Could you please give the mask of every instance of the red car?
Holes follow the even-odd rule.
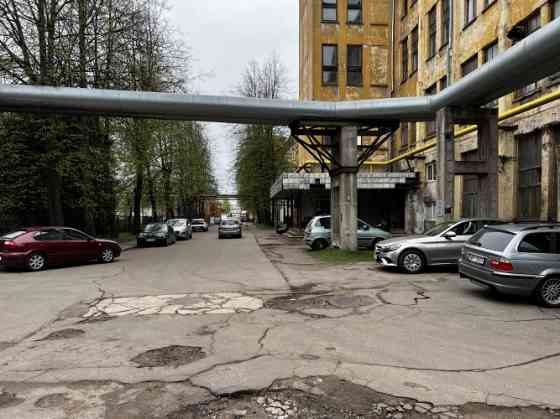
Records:
[[[48,266],[61,265],[68,263],[88,262],[95,260],[104,263],[109,263],[121,255],[121,247],[115,241],[96,239],[76,229],[64,227],[34,227],[16,231],[0,237],[0,266],[15,267],[23,267],[31,271],[40,271]]]

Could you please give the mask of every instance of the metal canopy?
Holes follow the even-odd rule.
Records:
[[[478,107],[528,84],[560,71],[560,18],[540,29],[474,72],[452,84],[448,88],[436,95],[430,96],[339,102],[308,102],[246,98],[189,95],[90,89],[13,85],[0,85],[0,111],[81,114],[204,121],[247,124],[252,123],[276,125],[288,125],[294,121],[344,125],[366,125],[376,121],[416,121],[433,120],[437,111],[446,106]]]

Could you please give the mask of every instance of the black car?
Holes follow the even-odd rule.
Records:
[[[138,235],[137,240],[137,247],[143,247],[147,245],[154,245],[167,246],[176,242],[176,236],[174,231],[172,227],[165,223],[152,223],[145,226],[144,230]]]

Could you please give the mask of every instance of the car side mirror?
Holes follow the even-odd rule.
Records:
[[[451,231],[447,232],[443,235],[444,238],[449,239],[455,238],[458,235],[455,232]]]

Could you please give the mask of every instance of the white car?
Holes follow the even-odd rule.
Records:
[[[193,219],[192,222],[192,231],[200,231],[207,232],[209,227],[208,228],[208,223],[203,219]]]

